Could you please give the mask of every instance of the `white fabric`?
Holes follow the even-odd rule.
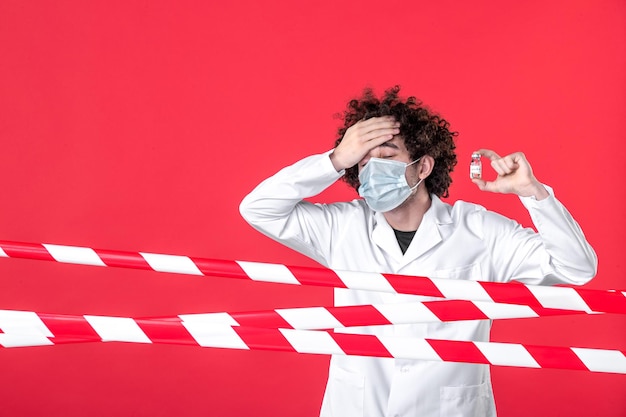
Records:
[[[308,157],[282,170],[262,183],[241,202],[241,215],[256,229],[328,267],[339,270],[402,274],[466,280],[505,281],[516,279],[529,284],[584,284],[596,274],[597,258],[576,222],[553,195],[540,201],[530,198],[521,198],[539,232],[523,228],[515,222],[477,205],[460,201],[451,206],[432,195],[432,203],[405,254],[401,252],[393,231],[381,213],[372,212],[362,200],[329,204],[315,204],[302,200],[320,193],[344,174],[335,172],[327,153]],[[488,365],[379,358],[348,357],[332,356],[321,415],[346,417],[415,416],[496,416]],[[490,321],[468,321],[452,323],[430,323],[341,329],[344,332],[461,340],[489,341]],[[335,305],[348,305],[423,301],[428,298],[358,290],[335,289]]]

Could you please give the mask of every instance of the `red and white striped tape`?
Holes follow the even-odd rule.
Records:
[[[181,316],[180,320],[138,319],[124,317],[55,315],[21,311],[0,310],[0,345],[4,347],[38,346],[91,341],[180,344],[219,348],[286,351],[302,353],[351,355],[453,362],[461,362],[520,367],[569,369],[626,374],[626,355],[624,351],[586,348],[541,346],[506,343],[459,341],[335,333],[312,330],[270,329],[210,323],[198,316]]]
[[[303,285],[311,285],[408,294],[455,299],[526,305],[535,308],[546,308],[626,314],[626,291],[594,290],[565,287],[555,287],[463,280],[436,279],[424,277],[291,266],[255,262],[220,260],[175,255],[95,249],[84,247],[4,241],[0,241],[0,257],[35,259],[77,264],[151,270],[164,272],[206,276],[250,279],[256,281]]]
[[[519,318],[533,318],[558,315],[585,314],[583,311],[546,309],[538,312],[526,306],[456,300],[439,300],[433,301],[393,304],[382,304],[330,307],[304,307],[254,311],[197,313],[165,317],[143,318],[139,320],[160,321],[188,321],[235,326],[308,330],[322,330],[361,326],[369,326],[461,321],[466,320],[493,320]],[[0,322],[0,333],[3,325],[13,333],[31,333],[34,328],[27,322],[23,322],[10,315],[13,310],[4,310],[14,320]],[[81,316],[34,314],[55,320],[63,320],[67,323],[74,321],[82,321]]]
[[[552,309],[534,309],[527,306],[486,302],[475,302],[463,300],[440,300],[433,301],[391,304],[382,304],[330,307],[305,307],[243,312],[217,312],[182,315],[174,319],[183,318],[187,320],[202,321],[218,324],[249,327],[278,328],[286,328],[304,330],[334,329],[347,327],[381,325],[390,325],[420,323],[447,322],[469,320],[494,320],[518,318],[533,318],[560,315],[587,314],[581,311]],[[172,318],[158,318],[164,320],[171,320]]]

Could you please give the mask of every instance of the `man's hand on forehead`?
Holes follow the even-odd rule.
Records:
[[[347,130],[339,145],[334,150],[330,156],[333,165],[337,171],[349,168],[355,165],[365,157],[370,151],[378,146],[391,140],[395,135],[399,134],[400,123],[396,121],[393,116],[382,116],[359,121],[349,128]]]

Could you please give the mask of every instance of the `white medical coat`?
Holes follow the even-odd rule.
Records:
[[[282,170],[257,186],[240,204],[241,215],[257,230],[332,269],[428,276],[434,278],[463,279],[504,282],[514,279],[531,284],[584,284],[596,274],[597,258],[578,225],[549,189],[551,196],[541,201],[521,197],[539,233],[477,205],[460,201],[451,206],[432,194],[432,204],[426,213],[406,253],[402,254],[393,231],[381,213],[374,212],[361,200],[329,204],[313,204],[302,199],[317,195],[345,173],[335,171],[327,153],[310,156]],[[325,417],[375,417],[388,416],[452,417],[463,416],[490,417],[496,415],[488,365],[347,356],[332,356],[321,413]],[[363,327],[341,330],[345,332],[441,339],[489,341],[490,320],[476,321]],[[348,305],[424,301],[426,297],[341,289],[335,289],[335,305]]]

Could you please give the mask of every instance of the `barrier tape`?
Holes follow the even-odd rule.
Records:
[[[544,308],[626,314],[626,291],[595,290],[565,287],[556,287],[480,281],[440,279],[414,276],[337,270],[323,268],[303,267],[255,262],[208,259],[176,255],[94,249],[86,247],[4,241],[0,241],[0,257],[35,259],[65,263],[150,270],[191,275],[246,279],[258,281],[302,285],[310,285],[417,295],[455,299],[526,305],[532,308]]]
[[[192,345],[206,347],[236,349],[284,351],[313,354],[331,354],[485,364],[500,366],[567,369],[626,374],[626,353],[618,350],[528,345],[507,343],[481,342],[428,339],[336,333],[315,330],[269,329],[210,323],[199,317],[182,317],[178,320],[144,319],[134,319],[126,317],[53,315],[22,311],[0,310],[0,347],[18,347],[50,345],[81,342],[118,342]]]
[[[545,309],[537,310],[527,306],[458,300],[440,300],[434,301],[388,304],[382,304],[330,307],[306,307],[240,312],[220,312],[191,314],[176,316],[188,320],[201,320],[206,322],[236,326],[274,328],[287,328],[305,330],[334,329],[347,327],[422,323],[447,322],[470,320],[494,320],[520,318],[534,318],[560,315],[585,314],[585,312],[573,310]],[[162,320],[172,320],[165,316]]]
[[[197,313],[166,317],[145,318],[146,320],[169,321],[200,321],[208,323],[235,326],[308,330],[333,329],[349,327],[444,322],[471,320],[494,320],[520,318],[534,318],[560,315],[587,314],[581,311],[569,310],[547,309],[537,311],[526,306],[456,300],[441,300],[435,301],[389,304],[382,304],[330,307],[304,307],[254,311]],[[32,326],[19,326],[19,321],[5,322],[4,326],[9,326],[12,332],[28,333]],[[39,316],[50,317],[55,320],[76,321],[79,316],[47,315],[34,313]],[[0,331],[2,331],[2,311],[10,315],[11,310],[0,310]]]

